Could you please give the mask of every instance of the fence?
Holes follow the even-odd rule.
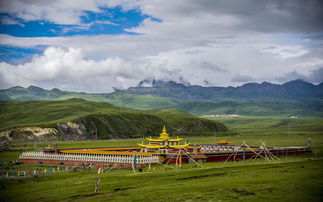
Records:
[[[24,160],[24,159],[29,160],[45,160],[64,161],[68,161],[89,162],[112,163],[118,163],[133,164],[135,159],[133,155],[119,155],[97,154],[80,154],[58,153],[46,153],[42,151],[37,151],[33,152],[24,152],[20,155],[19,159]],[[159,158],[160,157],[151,155],[152,156],[145,156],[137,155],[136,159],[136,163],[139,164],[150,164],[159,163]]]

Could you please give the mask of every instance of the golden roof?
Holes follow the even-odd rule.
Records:
[[[158,145],[152,144],[146,145],[142,143],[137,145],[143,148],[154,149],[170,148],[175,149],[182,149],[187,147],[191,143],[181,145],[177,144],[178,145],[171,145],[167,143],[172,142],[178,142],[182,140],[182,138],[176,138],[170,139],[166,129],[164,125],[162,132],[159,137],[155,139],[150,137],[145,139],[148,140],[150,142],[164,142],[164,144],[162,145]]]
[[[156,138],[152,138],[150,137],[145,139],[151,142],[163,142],[167,140],[167,141],[172,142],[177,142],[182,140],[182,138],[172,138],[174,139],[169,138],[169,134],[168,134],[166,129],[165,126],[164,126],[162,130],[162,134],[161,132],[160,137]]]
[[[216,142],[216,143],[221,144],[228,144],[233,143],[231,141],[222,139],[217,141]]]
[[[169,144],[165,145],[147,145],[138,143],[139,146],[143,148],[154,149],[162,149],[166,148],[175,149],[183,149],[189,146],[191,144],[187,143],[189,144],[179,145],[167,145]]]
[[[156,139],[149,137],[151,138],[147,138],[145,139],[151,142],[162,142],[166,141],[171,142],[177,142],[182,140],[182,138],[167,139],[159,139],[161,138]]]

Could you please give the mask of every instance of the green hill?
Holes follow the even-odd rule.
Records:
[[[198,115],[224,114],[233,114],[253,116],[272,116],[276,115],[283,116],[291,116],[295,115],[300,116],[312,116],[323,117],[323,100],[304,100],[300,101],[274,100],[268,100],[246,101],[240,101],[228,100],[230,101],[211,102],[205,101],[185,102],[177,106],[178,109],[185,111],[191,114]]]
[[[169,107],[176,106],[179,102],[175,99],[159,97],[148,95],[137,95],[129,94],[121,92],[110,93],[96,94],[92,94],[80,92],[74,92],[62,91],[56,88],[51,90],[47,90],[34,86],[30,86],[27,88],[17,86],[4,90],[0,90],[0,100],[65,100],[73,98],[79,98],[84,99],[88,101],[103,102],[111,103],[111,104],[124,107],[137,108],[137,109],[144,108]]]
[[[228,131],[224,125],[216,121],[195,117],[191,115],[177,111],[170,112],[160,111],[149,112],[117,107],[107,103],[86,101],[81,99],[68,99],[70,100],[52,101],[0,101],[0,107],[1,111],[0,118],[0,129],[10,131],[8,135],[13,135],[21,139],[26,137],[26,135],[33,135],[28,131],[15,130],[18,127],[30,127],[53,128],[59,132],[55,135],[64,140],[95,139],[124,138],[130,138],[159,135],[162,125],[165,125],[173,135],[185,136],[190,135],[211,135],[215,133],[226,132]],[[37,138],[28,136],[28,138]]]
[[[192,100],[153,96],[153,94],[146,94],[142,95],[134,94],[129,94],[121,91],[107,94],[93,94],[62,91],[58,89],[46,90],[33,86],[27,87],[29,88],[15,87],[4,90],[0,90],[0,100],[65,100],[73,98],[80,98],[88,101],[103,102],[110,103],[116,106],[148,110],[159,108],[162,110],[173,108],[195,115],[226,114],[233,114],[259,116],[266,116],[270,115],[281,116],[289,116],[293,115],[302,116],[323,116],[323,99],[317,99],[296,100],[268,99],[256,99],[252,100],[238,99],[220,100],[222,99],[210,100]]]

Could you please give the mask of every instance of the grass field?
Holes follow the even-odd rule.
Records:
[[[294,118],[283,116],[241,116],[237,117],[209,117],[209,119],[219,121],[224,124],[233,131],[242,135],[302,135],[323,134],[323,118],[315,117],[298,117]]]
[[[202,168],[189,164],[184,165],[183,169],[175,169],[158,166],[151,169],[146,168],[141,172],[134,173],[130,170],[121,170],[101,174],[97,174],[95,169],[90,169],[80,172],[58,173],[54,175],[40,176],[21,179],[1,179],[0,201],[247,201],[321,201],[323,197],[323,139],[321,133],[321,119],[313,118],[304,118],[305,122],[292,120],[294,125],[289,133],[287,125],[278,125],[287,118],[281,117],[240,117],[238,118],[220,118],[231,129],[237,131],[237,135],[222,137],[211,136],[207,137],[190,137],[189,142],[199,144],[212,143],[218,139],[223,138],[230,140],[235,144],[241,144],[244,139],[248,145],[260,145],[259,139],[264,141],[270,146],[306,146],[308,137],[312,138],[313,146],[313,154],[296,156],[281,157],[278,161],[268,162],[262,159],[251,161],[229,162],[225,165],[223,162],[203,164]],[[69,142],[59,142],[59,148],[75,148],[134,145],[142,139],[124,139],[122,140],[104,140]],[[4,165],[18,157],[22,151],[0,152],[1,169],[5,169]],[[36,149],[45,146],[49,143],[25,144],[12,144],[14,148]],[[99,176],[101,180],[99,193],[94,193],[95,181]],[[8,169],[24,169],[35,168],[35,166],[25,165],[10,167]]]
[[[203,168],[186,168],[179,170],[147,170],[141,173],[134,174],[130,171],[122,171],[100,174],[96,174],[95,171],[63,173],[49,176],[28,178],[17,180],[2,180],[1,201],[55,201],[59,200],[78,201],[106,201],[110,200],[121,201],[224,201],[240,200],[264,201],[319,201],[322,196],[322,160],[285,161],[268,164],[262,164],[250,165],[250,163],[243,164],[243,162],[237,163],[224,168],[222,163],[209,165]],[[95,182],[98,177],[101,177],[100,189],[99,193],[95,194],[94,189]]]

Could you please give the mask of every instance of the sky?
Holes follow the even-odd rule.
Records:
[[[0,90],[18,85],[25,87],[35,85],[47,89],[58,88],[63,90],[96,93],[112,93],[114,88],[123,89],[136,85],[143,79],[156,79],[188,82],[192,85],[213,86],[236,86],[251,82],[263,82],[282,83],[299,79],[317,84],[323,81],[323,1],[319,0],[209,0],[93,0],[0,0]]]

